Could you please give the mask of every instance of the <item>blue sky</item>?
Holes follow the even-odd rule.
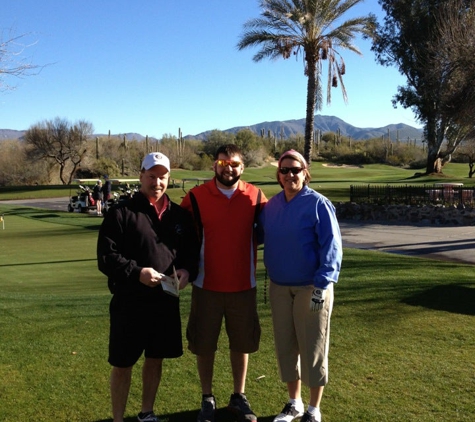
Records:
[[[160,138],[164,134],[177,135],[180,127],[184,135],[194,135],[204,131],[250,125],[268,121],[300,119],[305,117],[306,85],[302,61],[297,59],[253,62],[252,57],[256,50],[238,51],[236,47],[244,22],[259,15],[258,0],[0,0],[1,11],[0,28],[4,42],[11,28],[16,35],[27,34],[22,41],[34,44],[24,51],[23,58],[34,64],[46,66],[37,75],[21,78],[8,77],[6,83],[16,86],[14,90],[0,91],[0,129],[26,130],[35,123],[60,117],[73,122],[82,119],[92,122],[96,133],[119,134],[133,132]],[[368,41],[359,40],[357,44],[364,56],[342,51],[347,70],[344,80],[350,102],[345,105],[339,88],[332,90],[331,106],[324,105],[320,114],[335,116],[357,127],[379,127],[394,123],[403,123],[420,128],[411,110],[392,107],[391,100],[399,85],[405,85],[405,79],[393,68],[383,68],[376,63]],[[355,16],[373,12],[382,17],[377,0],[368,0],[354,8]]]

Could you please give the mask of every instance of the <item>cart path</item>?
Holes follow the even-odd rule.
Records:
[[[68,211],[69,197],[63,197],[59,198],[52,198],[32,199],[28,199],[10,200],[0,201],[0,203],[20,205],[40,208],[57,211]]]
[[[475,264],[475,226],[432,226],[364,223],[340,221],[340,226],[344,247],[373,250],[451,261]]]

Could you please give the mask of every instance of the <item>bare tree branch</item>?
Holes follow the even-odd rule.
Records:
[[[7,83],[6,80],[8,76],[13,76],[19,78],[27,76],[35,75],[44,67],[38,65],[32,64],[25,55],[27,49],[35,45],[37,41],[30,43],[25,42],[32,33],[26,33],[18,35],[16,34],[14,29],[10,29],[6,31],[2,30],[0,32],[0,91],[14,90],[15,86]]]
[[[69,184],[71,181],[77,168],[81,163],[87,152],[87,140],[93,133],[93,127],[91,123],[84,121],[79,121],[74,124],[63,118],[56,117],[54,120],[44,121],[30,127],[25,134],[25,142],[28,147],[28,154],[31,159],[36,160],[47,160],[56,164],[59,166],[59,176],[63,184]],[[69,168],[68,172],[68,164],[70,164]]]

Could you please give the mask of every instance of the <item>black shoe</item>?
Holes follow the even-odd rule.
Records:
[[[157,416],[155,415],[153,411],[149,411],[151,412],[146,412],[144,413],[140,412],[137,417],[137,420],[140,422],[159,422],[159,420]]]
[[[292,422],[294,419],[302,417],[304,413],[303,410],[300,410],[295,407],[296,406],[289,402],[287,402],[280,414],[275,417],[273,421],[274,422]]]
[[[300,420],[300,422],[321,422],[321,415],[318,411],[316,415],[313,415],[309,414],[311,413],[305,412],[303,416]]]
[[[197,422],[214,422],[215,418],[216,403],[215,398],[214,396],[211,396],[203,398],[201,405],[201,409],[198,415]]]
[[[257,417],[251,409],[248,401],[245,395],[246,394],[236,393],[231,395],[230,401],[228,405],[228,409],[239,416],[241,421],[245,422],[250,421],[257,422]]]

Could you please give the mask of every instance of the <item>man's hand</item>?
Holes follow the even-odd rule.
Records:
[[[176,272],[179,282],[179,289],[181,290],[185,288],[189,282],[189,274],[187,270],[183,269],[177,269]]]
[[[319,288],[315,288],[312,293],[310,304],[310,311],[314,312],[318,312],[323,308],[326,294],[326,290],[321,289]]]
[[[160,284],[162,277],[162,275],[152,268],[147,267],[142,269],[140,273],[140,282],[150,287],[155,287]]]

